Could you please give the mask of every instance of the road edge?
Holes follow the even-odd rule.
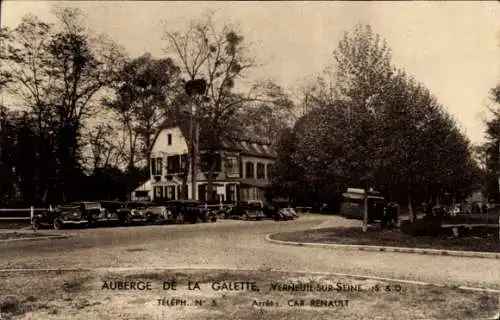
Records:
[[[12,242],[27,241],[46,240],[51,240],[60,239],[69,238],[69,235],[45,235],[47,236],[28,237],[20,238],[6,239],[0,240],[0,243],[7,243]]]
[[[447,256],[468,257],[492,259],[500,259],[500,253],[481,252],[471,251],[457,251],[453,250],[431,249],[400,247],[377,246],[367,245],[329,244],[331,243],[316,243],[302,242],[288,241],[273,239],[271,237],[277,233],[271,233],[266,235],[266,241],[276,244],[284,245],[329,248],[334,249],[355,250],[360,251],[383,252],[409,253]]]

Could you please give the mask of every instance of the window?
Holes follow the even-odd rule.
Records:
[[[271,179],[272,164],[271,166],[271,164],[267,164],[266,167],[266,172],[267,174],[266,179],[269,179],[267,180]]]
[[[265,165],[262,163],[258,163],[257,166],[257,179],[265,179]]]
[[[172,145],[172,134],[168,134],[167,137],[167,145]]]
[[[254,164],[251,162],[246,162],[245,167],[245,178],[252,179],[254,178]]]
[[[215,164],[214,168],[214,172],[220,172],[221,170],[221,155],[218,153],[214,155],[206,154],[208,153],[204,153],[200,155],[200,162],[202,172],[208,172],[210,171],[210,167]]]
[[[226,187],[226,197],[228,201],[236,201],[236,185],[234,184],[228,184]]]
[[[152,175],[161,175],[162,173],[162,158],[151,158],[151,171]]]
[[[175,186],[166,186],[165,189],[166,198],[170,200],[175,200]]]
[[[154,195],[155,199],[159,198],[163,198],[164,193],[163,192],[163,187],[161,186],[155,186],[154,188],[155,192],[154,190]]]
[[[234,177],[235,176],[239,176],[239,165],[237,157],[233,156],[227,156],[225,160],[225,167],[226,175]]]
[[[167,172],[168,174],[172,174],[179,173],[180,171],[180,156],[178,155],[174,156],[168,156],[167,159]]]
[[[187,160],[187,154],[184,154],[180,156],[180,172],[183,173],[184,173],[187,168],[188,161]]]
[[[150,159],[151,165],[151,173],[152,175],[156,175],[156,158],[152,158]]]

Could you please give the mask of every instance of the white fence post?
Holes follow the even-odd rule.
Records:
[[[34,208],[32,205],[30,208],[30,224],[33,225],[34,217]]]

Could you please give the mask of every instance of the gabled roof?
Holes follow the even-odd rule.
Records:
[[[237,139],[224,139],[223,141],[219,141],[219,149],[237,151],[244,155],[260,157],[274,158],[278,155],[276,153],[272,148],[270,144],[266,141],[262,141],[257,139],[241,138]],[[156,141],[158,134],[164,129],[179,127],[179,128],[186,139],[188,139],[190,134],[189,117],[187,116],[170,117],[162,123],[154,139]],[[209,138],[200,133],[200,150],[208,149],[206,147],[214,142],[208,140]]]

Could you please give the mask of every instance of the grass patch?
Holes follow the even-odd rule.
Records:
[[[382,231],[376,228],[369,228],[367,232],[363,232],[360,227],[354,228],[333,228],[281,233],[273,235],[271,239],[286,241],[317,243],[332,243],[337,244],[360,245],[386,246],[412,248],[449,250],[491,252],[500,252],[498,236],[498,229],[496,236],[493,234],[481,237],[476,236],[451,237],[446,234],[441,234],[437,236],[412,236],[396,230],[388,230]]]
[[[258,319],[338,319],[478,319],[491,317],[498,308],[498,294],[466,291],[450,287],[421,286],[363,279],[257,270],[248,272],[238,272],[219,270],[159,270],[144,272],[42,272],[2,273],[0,279],[0,305],[4,319],[179,319],[239,319],[243,320]],[[133,290],[124,291],[102,290],[102,281],[152,281],[152,289],[143,291]],[[246,282],[255,282],[260,291],[217,291],[212,288],[212,282]],[[162,281],[177,281],[177,291],[163,290]],[[310,290],[278,290],[279,285],[297,285]],[[201,290],[188,290],[188,281],[198,282]],[[339,284],[359,289],[355,290],[337,291]],[[159,303],[159,299],[163,299],[164,303]]]
[[[18,229],[25,228],[31,226],[29,219],[25,220],[0,220],[0,229]]]

